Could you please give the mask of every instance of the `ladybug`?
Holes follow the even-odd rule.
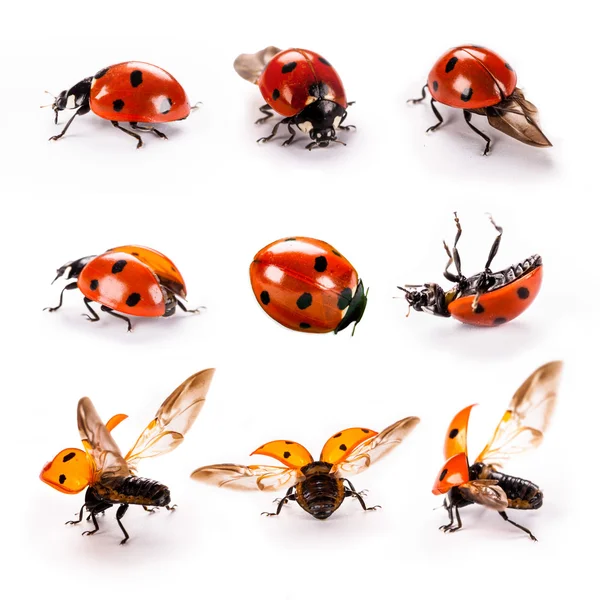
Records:
[[[435,105],[436,101],[451,107],[462,109],[465,120],[469,127],[486,141],[484,156],[489,152],[491,142],[490,138],[471,123],[472,114],[476,114],[486,116],[490,125],[504,133],[528,145],[539,147],[553,146],[540,128],[537,121],[537,108],[525,98],[522,91],[516,87],[517,77],[515,72],[508,62],[492,51],[482,47],[470,45],[453,48],[446,53],[434,64],[420,98],[409,100],[410,103],[418,103],[425,99],[426,89],[430,92],[432,109],[438,120],[436,124],[428,128],[427,132],[434,131],[443,123],[443,119]]]
[[[55,124],[58,124],[58,112],[67,109],[77,109],[60,133],[49,140],[58,140],[64,135],[77,115],[85,115],[91,110],[100,117],[111,121],[112,125],[136,139],[138,149],[143,145],[141,137],[135,131],[150,132],[163,139],[167,139],[166,135],[152,126],[140,127],[139,122],[149,124],[171,122],[185,119],[195,107],[191,107],[185,91],[175,78],[166,71],[149,63],[131,61],[114,65],[101,69],[92,77],[87,77],[69,89],[63,91],[55,98],[52,108],[55,112]],[[129,122],[132,131],[121,126],[118,122]]]
[[[536,297],[541,286],[543,269],[541,256],[535,254],[522,261],[503,270],[493,273],[490,268],[491,263],[498,251],[503,230],[489,217],[498,233],[490,251],[484,270],[468,278],[462,274],[460,257],[457,250],[457,243],[462,233],[460,222],[455,212],[457,231],[452,254],[444,241],[444,247],[449,257],[444,273],[445,278],[456,285],[446,293],[439,284],[429,283],[419,286],[407,286],[408,289],[398,286],[405,294],[409,307],[438,316],[447,317],[451,316],[464,323],[477,326],[497,326],[513,320],[528,308]],[[450,273],[448,270],[453,261],[456,266],[457,274]]]
[[[273,242],[258,252],[250,266],[250,280],[254,294],[260,305],[270,317],[289,329],[311,333],[327,333],[332,331],[337,334],[355,321],[355,327],[362,318],[367,302],[367,295],[355,269],[346,258],[328,243],[308,237],[290,237]]]
[[[100,319],[91,305],[91,301],[99,303],[102,311],[127,322],[129,332],[133,329],[128,315],[143,317],[168,317],[175,313],[177,306],[185,312],[196,313],[201,309],[187,309],[180,299],[186,300],[187,289],[181,273],[169,258],[157,251],[143,246],[128,245],[113,248],[98,256],[89,256],[67,263],[58,269],[54,281],[61,277],[77,280],[66,285],[61,292],[58,306],[45,309],[54,312],[62,306],[64,291],[78,289],[83,293],[86,307],[90,314],[83,315],[94,323]]]
[[[272,46],[254,54],[242,54],[234,61],[234,68],[241,77],[258,85],[266,104],[259,109],[266,116],[257,120],[255,124],[262,124],[273,116],[273,111],[285,117],[275,125],[270,135],[259,139],[258,142],[267,142],[275,136],[280,125],[287,125],[290,136],[282,145],[287,146],[293,142],[295,135],[294,125],[302,132],[308,134],[312,141],[305,147],[310,150],[315,147],[326,147],[333,142],[346,145],[337,139],[336,130],[348,130],[356,127],[349,125],[342,125],[347,115],[346,109],[351,103],[347,102],[343,85],[338,74],[329,62],[319,54],[308,50],[295,48],[282,51]]]

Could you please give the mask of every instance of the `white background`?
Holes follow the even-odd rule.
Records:
[[[579,591],[592,582],[591,563],[597,537],[595,435],[597,419],[597,125],[591,104],[598,91],[596,37],[581,2],[466,5],[454,2],[388,3],[376,2],[265,4],[242,2],[166,4],[147,0],[116,5],[35,3],[3,9],[0,43],[2,130],[2,336],[4,344],[2,464],[4,573],[0,585],[16,597],[70,598],[169,594],[181,597],[274,599],[329,596],[416,597],[459,593],[498,598]],[[81,395],[90,395],[104,419],[119,411],[131,416],[114,434],[125,452],[166,396],[187,376],[210,365],[218,368],[205,409],[182,447],[171,455],[141,464],[141,474],[168,484],[179,510],[150,516],[133,506],[124,521],[132,540],[122,548],[113,509],[101,521],[101,532],[89,539],[65,524],[84,499],[60,494],[38,481],[39,469],[62,448],[79,445],[75,409]],[[539,537],[537,545],[493,513],[474,506],[462,511],[464,530],[450,536],[437,530],[447,519],[430,489],[442,462],[442,440],[452,415],[469,403],[480,402],[471,422],[472,457],[487,440],[515,390],[533,369],[554,358],[567,361],[556,418],[543,447],[505,469],[539,483],[546,496],[541,511],[510,514]],[[270,439],[291,438],[307,446],[316,456],[328,436],[351,425],[380,429],[409,414],[423,421],[404,445],[353,482],[384,509],[366,514],[350,499],[328,521],[319,522],[292,504],[276,520],[260,517],[277,494],[245,494],[205,487],[188,479],[191,470],[213,462],[253,462],[247,454]],[[255,252],[271,241],[298,234],[325,239],[349,257],[369,288],[369,306],[355,336],[312,335],[288,331],[269,319],[254,300],[246,272]],[[301,142],[289,148],[254,143],[272,127],[254,125],[262,99],[257,88],[240,79],[231,67],[235,56],[271,45],[310,48],[324,55],[340,73],[352,105],[348,119],[359,131],[339,136],[349,144],[308,153]],[[409,106],[404,100],[418,95],[432,64],[448,47],[473,42],[494,49],[511,63],[528,98],[538,106],[552,149],[535,149],[509,139],[475,116],[473,122],[493,137],[492,155],[482,158],[483,141],[468,129],[459,111],[441,108],[447,123],[431,136],[424,130],[436,121],[427,105]],[[208,306],[204,314],[135,322],[132,335],[118,319],[85,322],[80,292],[69,292],[59,313],[41,312],[57,301],[61,284],[49,287],[57,266],[122,243],[154,246],[174,260],[186,278],[191,304]],[[441,280],[445,258],[440,240],[454,238],[453,210],[461,215],[463,269],[468,275],[482,269],[495,234],[484,213],[491,212],[506,232],[494,267],[501,269],[536,252],[544,258],[545,279],[539,298],[519,320],[497,329],[472,329],[453,321],[407,313],[395,285]],[[168,69],[203,107],[185,122],[163,126],[168,142],[146,136],[144,149],[92,113],[76,120],[67,136],[55,144],[46,140],[57,132],[44,88],[56,94],[103,67],[127,60],[143,60]]]

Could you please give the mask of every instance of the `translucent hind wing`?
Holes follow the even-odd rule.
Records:
[[[282,50],[273,46],[270,46],[262,50],[253,54],[242,54],[237,57],[234,62],[234,69],[242,78],[252,83],[256,84],[263,70],[273,57]]]
[[[84,397],[79,401],[77,411],[77,422],[84,448],[92,460],[94,470],[93,481],[97,481],[101,477],[107,477],[129,476],[128,466],[124,459],[118,446],[105,425],[100,418],[90,398]]]
[[[421,420],[417,417],[408,417],[391,425],[378,434],[357,445],[344,460],[334,465],[331,472],[335,477],[340,478],[358,474],[366,469],[372,464],[384,456],[402,442],[412,431]]]
[[[538,122],[537,107],[525,99],[521,90],[516,89],[510,98],[500,104],[485,110],[490,125],[505,134],[526,144],[537,147],[547,147],[552,145],[539,126]]]
[[[546,364],[535,370],[519,388],[515,393],[507,410],[497,427],[491,440],[477,458],[475,462],[482,462],[500,467],[506,460],[515,455],[536,447],[542,442],[544,433],[550,422],[555,407],[560,379],[563,365],[562,361],[554,361]]]
[[[497,481],[493,480],[474,480],[463,484],[459,488],[461,493],[467,500],[497,511],[502,511],[508,507],[508,500],[506,494],[502,488],[497,485]]]
[[[185,435],[194,422],[202,408],[215,371],[214,369],[206,369],[189,377],[165,400],[158,410],[155,417],[141,434],[136,442],[125,458],[131,470],[135,470],[139,461],[145,458],[155,457],[173,451],[183,440]]]
[[[286,486],[291,488],[304,478],[300,470],[286,467],[257,465],[247,466],[232,464],[216,464],[198,468],[191,474],[191,478],[197,481],[220,487],[225,487],[237,490],[250,490],[273,491]]]

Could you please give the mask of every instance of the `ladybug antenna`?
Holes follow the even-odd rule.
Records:
[[[52,106],[56,101],[56,96],[47,90],[43,93],[51,95],[53,98],[53,102],[49,104],[40,106],[40,108],[46,108]]]
[[[190,111],[193,112],[198,110],[203,103],[200,100],[190,107]]]

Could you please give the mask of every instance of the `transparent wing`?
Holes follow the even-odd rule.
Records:
[[[525,99],[521,90],[516,89],[510,98],[499,105],[486,110],[486,115],[491,126],[508,135],[526,144],[538,147],[547,147],[552,145],[539,127],[537,115],[537,108],[530,102]]]
[[[357,474],[363,471],[401,443],[420,421],[418,417],[408,417],[393,424],[374,437],[370,437],[355,447],[345,459],[333,466],[331,473],[339,478]]]
[[[266,66],[274,56],[281,50],[273,46],[270,46],[254,54],[242,54],[237,57],[234,62],[234,68],[239,75],[252,83],[256,83],[262,72]]]
[[[538,446],[543,441],[543,435],[549,424],[553,413],[557,397],[557,392],[563,365],[562,361],[555,361],[543,365],[531,374],[515,393],[508,408],[496,429],[492,438],[475,461],[502,467],[502,463],[514,455]]]
[[[497,481],[493,480],[474,480],[460,486],[461,494],[468,500],[494,510],[501,511],[508,507],[508,500],[506,494],[502,488],[497,485]]]
[[[285,467],[256,465],[250,466],[245,466],[234,464],[217,464],[198,468],[191,474],[191,478],[197,481],[213,485],[239,490],[260,490],[267,491],[276,490],[286,486],[291,487],[304,478],[299,470]]]
[[[214,374],[215,369],[206,369],[189,377],[165,400],[157,412],[155,417],[141,434],[133,447],[127,454],[125,458],[130,470],[134,471],[139,461],[144,458],[155,457],[173,451],[183,440],[185,435],[194,422],[204,404],[207,393]]]
[[[84,396],[79,400],[77,411],[77,422],[84,448],[93,461],[94,470],[93,481],[97,481],[101,477],[109,477],[126,476],[130,474],[127,464],[123,458],[120,450],[107,428],[100,418],[91,400]]]

